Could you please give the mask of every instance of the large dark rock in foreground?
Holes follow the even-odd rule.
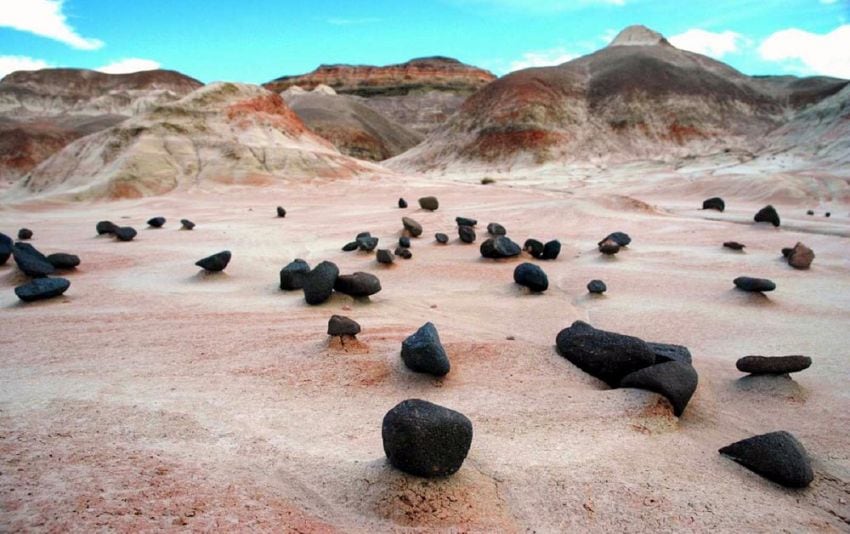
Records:
[[[748,356],[741,358],[736,362],[736,366],[739,371],[752,374],[784,374],[798,372],[806,369],[811,366],[812,361],[810,357],[799,355],[791,355],[789,356],[777,356],[773,357],[761,356]]]
[[[398,404],[385,415],[382,425],[382,436],[384,451],[390,463],[396,468],[410,474],[423,477],[436,477],[450,475],[458,471],[467,455],[472,442],[473,430],[471,421],[459,412],[420,399],[408,399]]]
[[[21,301],[30,302],[61,296],[70,286],[70,281],[63,278],[48,278],[37,278],[27,283],[15,288],[15,293]]]
[[[766,222],[771,224],[776,227],[780,226],[780,219],[778,213],[772,205],[767,205],[756,213],[754,217],[754,222]]]
[[[736,287],[741,290],[747,292],[768,292],[776,289],[776,284],[769,279],[765,279],[749,277],[737,277],[733,282]]]
[[[80,258],[76,255],[65,253],[55,253],[47,256],[46,260],[57,269],[66,270],[74,269],[80,265]]]
[[[617,387],[624,376],[655,363],[655,355],[645,342],[638,338],[597,329],[581,321],[575,321],[571,326],[560,331],[555,339],[559,353],[584,371],[604,381],[612,387]]]
[[[12,253],[15,261],[19,269],[28,276],[36,278],[44,277],[55,273],[55,268],[39,250],[27,243],[23,243],[17,242],[12,247]]]
[[[367,297],[381,291],[382,288],[379,279],[372,273],[358,272],[348,275],[342,275],[338,276],[334,285],[335,290],[353,297]]]
[[[748,438],[719,449],[719,453],[725,455],[754,472],[776,483],[793,488],[802,488],[807,486],[812,482],[814,475],[807,452],[803,446],[796,438],[786,431],[777,431]]]
[[[283,268],[280,272],[280,290],[295,290],[303,288],[304,278],[310,271],[309,265],[303,259],[295,259]]]
[[[719,197],[713,197],[703,201],[702,208],[704,210],[710,210],[708,209],[716,210],[722,213],[725,209],[725,203],[723,199]]]
[[[12,254],[13,240],[8,236],[4,234],[0,233],[0,265],[4,265]]]
[[[696,389],[698,382],[698,376],[695,370],[691,365],[677,361],[670,361],[649,366],[626,375],[620,382],[620,387],[645,389],[662,395],[669,400],[677,417],[681,415]]]
[[[302,286],[306,302],[311,305],[317,305],[326,301],[331,295],[334,289],[335,284],[339,275],[339,269],[334,263],[327,261],[323,261],[303,277]]]
[[[223,271],[226,267],[231,259],[232,256],[230,251],[226,250],[196,261],[195,265],[196,265],[210,272],[216,272]]]
[[[498,236],[498,237],[486,239],[480,246],[480,253],[484,258],[498,259],[518,256],[521,252],[520,246],[505,236]]]
[[[341,336],[345,335],[350,336],[355,336],[361,332],[361,326],[355,321],[346,316],[334,315],[329,319],[327,333],[331,336]]]
[[[438,376],[446,375],[450,370],[450,363],[447,355],[440,341],[438,333],[435,327],[431,322],[427,322],[413,334],[404,340],[402,344],[401,357],[407,367],[415,372],[426,373]]]
[[[525,287],[534,292],[542,292],[548,289],[548,278],[544,271],[538,266],[527,262],[519,265],[515,268],[513,276],[515,283]]]

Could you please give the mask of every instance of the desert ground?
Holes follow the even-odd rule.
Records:
[[[11,236],[22,226],[34,230],[33,244],[45,253],[71,251],[83,259],[63,297],[26,305],[11,290],[25,280],[11,260],[0,268],[0,531],[80,531],[231,530],[285,532],[850,532],[850,333],[850,200],[847,178],[772,170],[715,172],[638,165],[607,169],[550,169],[494,175],[497,183],[482,186],[474,175],[419,177],[387,174],[253,187],[186,188],[163,196],[115,201],[28,200],[0,205],[0,229]],[[663,396],[635,389],[610,389],[557,354],[555,334],[578,319],[607,330],[689,347],[700,386],[681,418],[675,418]],[[392,469],[382,450],[381,421],[387,410],[406,398],[421,398],[460,411],[475,425],[471,450],[459,473],[446,479],[420,479]],[[717,453],[719,448],[745,437],[785,429],[802,441],[813,460],[816,480],[805,490],[784,489]],[[343,274],[361,270],[378,275],[384,289],[368,301],[337,294],[320,306],[307,306],[301,293],[278,289],[278,270],[295,258],[335,261]],[[453,367],[443,380],[413,373],[400,362],[400,342],[428,320],[437,326]],[[564,248],[557,261],[483,259],[477,250],[491,221],[502,223],[514,241],[560,239]],[[339,250],[359,232],[369,230],[388,248],[401,235],[403,214],[418,220],[426,231],[412,246],[413,258],[379,266],[373,255]],[[737,358],[748,355],[811,355],[812,368],[789,377],[747,377],[734,368]],[[534,295],[512,282],[512,270],[522,261],[538,263],[549,276],[549,291]],[[331,314],[349,315],[364,327],[356,343],[341,344],[325,334]],[[779,252],[801,240],[818,255],[809,270],[794,270]],[[95,222],[105,219],[137,227],[140,235],[130,243],[95,234]],[[766,296],[736,291],[731,280],[742,275],[771,278],[779,288]],[[633,243],[613,258],[598,254],[596,241],[617,229],[631,234]],[[193,262],[225,248],[234,255],[225,273],[205,274]],[[455,216],[478,218],[478,241],[470,246],[457,240]],[[752,223],[752,215],[768,202],[778,208],[782,227]],[[701,211],[701,201],[716,194],[725,197],[727,212]],[[424,194],[440,198],[439,211],[423,211],[415,203]],[[585,284],[598,277],[609,286],[605,296],[588,295]],[[163,229],[147,229],[144,221],[158,214],[169,219]],[[720,247],[728,239],[748,245],[742,253]],[[194,231],[179,230],[181,217],[196,222]],[[447,246],[433,241],[435,231],[451,235]],[[286,207],[286,218],[275,218],[276,205]],[[400,196],[411,204],[404,211],[395,204]]]

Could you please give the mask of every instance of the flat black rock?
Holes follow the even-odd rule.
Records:
[[[402,209],[409,207],[407,201],[403,198],[399,198],[398,201],[398,207]]]
[[[607,291],[607,287],[605,283],[601,280],[591,280],[586,286],[589,293],[595,294],[601,294]]]
[[[785,431],[777,431],[748,438],[719,449],[719,453],[729,457],[741,465],[767,479],[787,487],[796,488],[806,487],[812,482],[814,475],[807,452],[801,443],[792,435]]]
[[[193,230],[196,225],[195,223],[187,219],[181,219],[181,225],[182,229],[187,230]]]
[[[80,258],[76,255],[65,253],[55,253],[47,256],[46,260],[57,269],[66,270],[74,269],[80,265]]]
[[[15,288],[15,293],[21,301],[30,302],[52,298],[62,295],[70,286],[70,281],[63,278],[48,278],[37,278],[27,283]]]
[[[55,268],[46,258],[43,254],[30,244],[17,242],[12,246],[12,253],[15,261],[19,269],[28,276],[36,278],[44,277],[55,273]]]
[[[386,264],[390,264],[394,262],[394,257],[391,251],[387,249],[380,249],[377,251],[376,258],[378,263]]]
[[[776,356],[772,357],[762,356],[748,356],[741,358],[736,362],[736,366],[739,371],[752,374],[785,374],[803,371],[811,366],[812,361],[810,357],[799,355],[792,355],[788,356]]]
[[[439,207],[439,203],[437,198],[433,196],[427,196],[419,198],[419,204],[422,209],[433,211],[437,210]]]
[[[277,206],[276,211],[277,217],[282,218],[286,217],[286,210],[281,206]]]
[[[418,237],[422,234],[423,230],[422,226],[418,222],[411,218],[407,217],[403,217],[402,222],[405,230],[413,237]]]
[[[445,233],[435,233],[435,240],[440,243],[444,244],[448,243],[449,238],[448,237]]]
[[[719,197],[713,197],[703,201],[702,208],[704,211],[709,209],[716,210],[722,212],[725,210],[725,203],[723,199]]]
[[[338,267],[334,263],[327,261],[323,261],[303,277],[302,284],[305,300],[309,305],[318,305],[328,300],[333,292],[339,275]]]
[[[543,254],[544,249],[544,245],[541,241],[534,239],[527,239],[524,244],[523,249],[527,252],[533,257],[537,258],[541,258]]]
[[[231,259],[231,251],[225,250],[197,261],[195,265],[211,272],[218,272],[225,269]]]
[[[353,297],[366,297],[378,293],[382,288],[379,279],[371,273],[359,272],[348,275],[339,275],[334,285],[335,290]]]
[[[505,227],[498,223],[492,222],[487,225],[487,229],[488,233],[494,236],[503,236],[507,234]]]
[[[542,292],[548,289],[548,278],[544,271],[537,265],[525,262],[519,265],[515,269],[513,275],[515,283],[525,287],[534,292]]]
[[[166,219],[163,217],[153,217],[147,221],[147,224],[152,227],[156,228],[160,228],[166,223]]]
[[[21,240],[28,240],[32,238],[33,234],[32,230],[25,228],[21,228],[18,232],[18,239]]]
[[[618,231],[610,234],[598,243],[600,244],[607,240],[611,240],[621,247],[628,246],[632,241],[629,235],[623,232]]]
[[[461,217],[456,217],[455,220],[457,225],[460,226],[473,226],[473,227],[477,225],[477,220],[471,218]]]
[[[131,241],[136,237],[137,233],[135,229],[131,227],[116,227],[112,232],[118,240],[123,241]]]
[[[357,250],[359,246],[357,241],[353,241],[346,244],[342,247],[342,251],[350,252],[351,251]]]
[[[355,321],[346,316],[334,315],[329,319],[327,333],[331,336],[344,336],[342,335],[354,336],[361,332],[361,326]]]
[[[541,257],[541,259],[546,260],[556,260],[561,250],[561,243],[557,240],[551,240],[545,244]]]
[[[435,327],[431,322],[427,322],[414,333],[403,341],[401,353],[402,360],[408,368],[416,372],[431,374],[437,376],[445,376],[450,370],[450,363],[447,355],[440,341],[438,333]]]
[[[458,226],[458,234],[461,241],[465,243],[473,243],[476,238],[476,234],[474,229],[470,226]]]
[[[499,237],[489,238],[480,244],[480,253],[484,258],[498,259],[518,256],[521,252],[520,246],[505,236],[497,236]]]
[[[96,230],[98,235],[109,234],[114,234],[118,226],[110,221],[101,221],[96,224]]]
[[[618,386],[623,377],[635,371],[654,364],[656,356],[643,340],[635,337],[596,329],[590,325],[581,321],[575,321],[571,326],[560,331],[557,336],[556,343],[559,353],[581,369],[614,387]]]
[[[723,243],[723,247],[738,251],[745,249],[745,245],[735,241],[728,241]]]
[[[698,376],[694,368],[689,364],[676,361],[670,361],[649,366],[624,376],[620,383],[620,387],[645,389],[662,395],[669,400],[677,417],[681,416],[689,401],[696,389],[698,382]]]
[[[769,279],[765,279],[749,277],[737,277],[733,282],[736,287],[741,290],[747,292],[768,292],[776,289],[776,284]]]
[[[8,236],[4,234],[0,233],[0,265],[4,265],[12,254],[13,240]]]
[[[754,217],[754,222],[766,222],[771,224],[776,227],[780,226],[780,219],[778,213],[772,205],[767,205],[756,213]]]
[[[384,451],[391,465],[400,470],[413,475],[423,477],[439,477],[451,475],[459,470],[469,451],[473,436],[473,429],[471,421],[461,413],[420,399],[408,399],[398,404],[385,415],[382,424],[382,438]]]
[[[646,342],[647,345],[654,354],[656,364],[672,361],[676,361],[687,364],[692,364],[692,356],[689,350],[685,347],[680,345],[651,342]]]
[[[812,210],[807,210],[806,214],[810,216],[813,216],[814,215],[814,211]]]
[[[279,273],[281,290],[296,290],[303,289],[304,279],[310,271],[309,265],[303,259],[295,259],[284,267]]]
[[[617,254],[620,250],[620,246],[617,242],[612,239],[607,239],[602,241],[598,244],[598,248],[601,253],[608,255],[612,255]]]
[[[377,246],[380,238],[368,236],[370,237],[363,236],[365,237],[358,237],[356,240],[359,249],[363,251],[370,252],[374,250]]]

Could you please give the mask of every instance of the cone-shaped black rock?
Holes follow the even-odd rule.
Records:
[[[277,217],[282,218],[284,218],[286,215],[286,211],[283,207],[279,206],[278,205],[276,209]]]
[[[231,259],[231,252],[226,250],[196,261],[195,265],[199,266],[207,271],[214,272],[218,272],[225,269]]]
[[[625,376],[620,383],[620,387],[645,389],[661,394],[669,400],[677,417],[681,415],[696,389],[698,382],[698,375],[691,365],[676,361],[669,361],[640,369]]]
[[[358,272],[348,275],[339,275],[336,280],[334,285],[334,289],[339,292],[355,297],[365,297],[370,296],[378,292],[382,289],[379,279],[372,273]]]
[[[409,207],[407,201],[403,198],[399,198],[398,201],[398,207],[402,209]]]
[[[807,452],[801,443],[789,433],[784,431],[777,431],[748,438],[719,449],[720,454],[725,455],[754,472],[776,483],[793,488],[800,488],[808,486],[814,478],[813,472]]]
[[[725,210],[725,203],[723,199],[719,197],[713,197],[703,201],[702,208],[704,211],[709,209],[716,210],[722,212]]]
[[[756,213],[754,217],[754,222],[766,222],[771,224],[776,227],[780,226],[780,219],[778,213],[772,205],[768,205],[763,208]]]
[[[394,261],[394,256],[390,250],[386,249],[379,249],[376,254],[376,259],[378,263],[385,264],[392,264]]]
[[[187,219],[181,219],[181,225],[182,229],[187,230],[193,230],[196,225],[195,224],[195,223]]]
[[[450,363],[447,355],[440,341],[438,333],[435,327],[431,322],[427,322],[414,333],[403,341],[401,355],[402,359],[407,367],[416,372],[431,374],[437,376],[442,376],[450,372]]]

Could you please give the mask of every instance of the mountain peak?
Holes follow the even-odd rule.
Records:
[[[609,45],[610,47],[617,46],[647,46],[664,45],[671,46],[670,44],[662,34],[642,25],[633,25],[625,28],[617,35]]]

